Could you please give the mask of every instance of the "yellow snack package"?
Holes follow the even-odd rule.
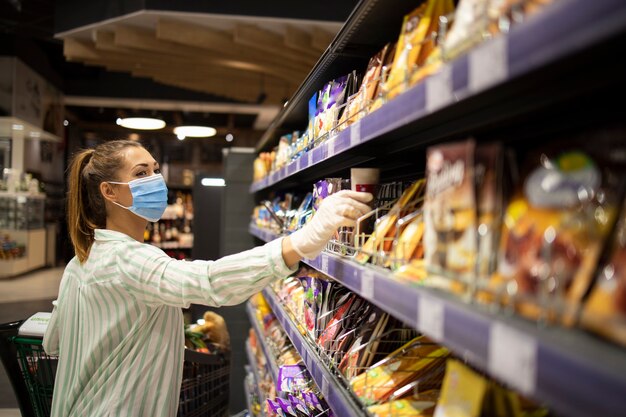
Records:
[[[382,404],[370,406],[366,410],[375,417],[427,417],[432,415],[436,403],[431,401],[421,401],[410,399],[402,399]]]
[[[405,17],[403,22],[402,29],[397,45],[396,55],[390,71],[389,77],[384,86],[389,100],[405,90],[405,85],[408,84],[408,75],[416,63],[421,51],[422,43],[428,33],[429,27],[437,6],[441,1],[439,0],[429,0],[423,4]]]
[[[386,401],[394,392],[408,383],[424,376],[424,383],[420,385],[425,389],[436,388],[427,384],[436,384],[436,378],[428,378],[431,372],[442,366],[449,353],[448,349],[435,344],[424,336],[420,336],[402,347],[381,361],[351,380],[350,385],[355,394],[367,405]]]
[[[486,379],[476,373],[458,361],[450,359],[448,361],[440,398],[435,410],[434,417],[479,417],[488,387],[488,383]]]

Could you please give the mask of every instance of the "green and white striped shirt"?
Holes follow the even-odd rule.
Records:
[[[60,286],[59,296],[44,338],[44,348],[48,354],[59,354],[59,360],[52,404],[52,417],[89,416],[93,417],[108,416],[176,416],[183,365],[184,337],[181,307],[187,307],[192,303],[213,306],[231,305],[241,303],[275,279],[285,277],[294,272],[284,264],[280,239],[260,247],[214,261],[185,262],[172,259],[156,247],[141,243],[122,233],[101,229],[95,231],[95,241],[86,262],[82,266],[75,257],[66,267]]]

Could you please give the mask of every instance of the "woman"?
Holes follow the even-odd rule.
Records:
[[[187,307],[192,303],[216,306],[239,304],[273,281],[293,273],[300,259],[316,257],[339,226],[353,225],[355,220],[369,210],[366,204],[373,197],[367,193],[341,192],[326,199],[312,220],[301,230],[260,247],[215,261],[184,262],[172,259],[159,249],[143,242],[144,230],[149,221],[158,221],[167,205],[167,189],[157,163],[140,144],[130,141],[111,141],[78,153],[72,161],[69,173],[68,216],[69,232],[76,254],[66,267],[60,286],[59,295],[43,342],[46,353],[59,355],[52,407],[52,417],[85,416],[176,416],[183,365],[184,337],[181,307]]]

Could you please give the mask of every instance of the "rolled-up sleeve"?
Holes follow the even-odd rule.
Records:
[[[277,239],[263,246],[257,247],[251,250],[228,256],[215,261],[197,261],[189,262],[172,259],[159,249],[149,245],[138,243],[132,244],[117,253],[118,259],[119,279],[128,292],[145,303],[157,305],[163,304],[180,307],[187,307],[191,304],[202,304],[212,306],[234,305],[243,302],[252,295],[260,291],[272,281],[279,278],[283,278],[296,271],[285,264],[282,254],[282,239]]]

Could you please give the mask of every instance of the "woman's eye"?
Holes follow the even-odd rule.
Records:
[[[142,171],[140,171],[136,173],[136,176],[144,176],[148,173],[144,170]]]
[[[158,168],[154,170],[154,174],[160,174],[161,172],[162,171]]]

